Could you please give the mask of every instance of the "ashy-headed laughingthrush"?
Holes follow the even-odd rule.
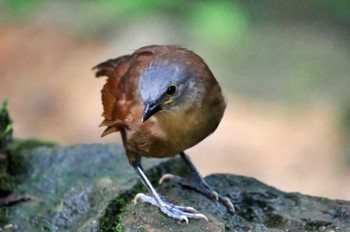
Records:
[[[148,179],[141,165],[141,157],[153,157],[160,158],[174,156],[178,153],[191,170],[192,177],[188,180],[169,174],[164,175],[160,181],[170,179],[204,194],[209,197],[222,203],[230,209],[234,209],[230,200],[219,195],[211,189],[200,175],[184,151],[198,143],[215,131],[221,120],[226,106],[220,86],[202,58],[191,51],[177,46],[159,46],[155,45],[141,48],[137,50],[132,54],[109,60],[96,66],[96,76],[108,76],[107,81],[102,90],[103,113],[104,121],[100,124],[107,127],[102,136],[115,132],[120,132],[127,156],[131,164],[151,195],[137,194],[135,200],[149,203],[158,207],[164,213],[170,217],[188,222],[188,218],[207,218],[202,214],[197,213],[192,207],[177,206],[169,203],[158,194]]]

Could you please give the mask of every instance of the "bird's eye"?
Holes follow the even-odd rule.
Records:
[[[166,94],[169,95],[174,95],[175,94],[177,90],[177,86],[175,84],[171,84],[167,89]]]

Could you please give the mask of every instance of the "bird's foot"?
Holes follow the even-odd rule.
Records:
[[[148,196],[142,193],[138,193],[134,198],[134,202],[135,204],[140,201],[142,202],[146,202],[153,205],[158,207],[163,213],[170,217],[181,221],[185,221],[187,223],[189,222],[189,218],[196,219],[204,219],[208,221],[207,217],[205,215],[198,213],[195,209],[191,207],[179,206],[171,204],[163,200],[159,200],[157,201],[154,197]]]
[[[185,187],[193,189],[196,191],[201,193],[210,199],[220,202],[222,204],[233,213],[235,210],[234,206],[230,199],[226,197],[224,197],[220,195],[209,186],[202,177],[198,176],[197,178],[197,176],[188,180],[178,176],[170,174],[165,174],[160,178],[159,183],[160,185],[163,181],[168,180],[170,180]]]

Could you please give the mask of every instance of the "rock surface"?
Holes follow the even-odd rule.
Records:
[[[108,145],[96,144],[52,148],[44,147],[32,149],[23,152],[27,165],[27,175],[24,181],[14,189],[16,194],[25,194],[30,197],[29,201],[19,203],[8,207],[9,220],[6,225],[0,226],[0,231],[180,231],[311,231],[350,231],[350,202],[308,196],[297,193],[285,193],[251,178],[233,175],[217,174],[209,176],[205,179],[217,191],[229,197],[237,208],[234,214],[230,213],[221,205],[210,200],[198,193],[181,187],[170,182],[165,182],[160,186],[156,183],[162,174],[169,173],[180,174],[188,177],[188,171],[180,159],[174,158],[160,164],[160,160],[144,160],[144,165],[148,175],[161,194],[171,202],[191,206],[207,216],[210,221],[200,220],[192,220],[187,224],[165,217],[156,207],[143,203],[133,204],[132,199],[137,192],[146,192],[145,188],[139,183],[136,175],[128,163],[121,144]]]
[[[156,208],[147,204],[141,203],[135,205],[129,204],[123,214],[123,225],[124,231],[237,231],[241,232],[248,231],[326,231],[330,232],[339,231],[350,231],[350,201],[332,200],[304,195],[297,193],[286,193],[264,184],[255,179],[241,176],[222,174],[216,174],[206,177],[207,182],[218,192],[229,197],[237,208],[234,214],[228,212],[223,206],[218,203],[213,202],[200,194],[171,183],[164,183],[158,187],[158,191],[167,199],[171,202],[193,207],[208,217],[209,221],[201,220],[190,220],[189,224],[177,222],[165,216]],[[171,172],[184,175],[185,171],[180,160],[176,159],[172,159],[154,168],[152,176],[157,176],[155,173]]]
[[[96,144],[89,145],[76,145],[68,147],[59,147],[55,148],[41,147],[30,150],[23,151],[22,155],[24,156],[27,162],[27,175],[24,179],[21,184],[16,187],[14,191],[17,194],[25,194],[31,200],[8,207],[9,221],[0,230],[13,231],[98,231],[99,225],[99,220],[110,200],[114,198],[123,191],[131,188],[137,182],[137,177],[128,163],[124,154],[121,144],[108,145]],[[160,161],[155,160],[150,160],[144,164],[147,167]]]

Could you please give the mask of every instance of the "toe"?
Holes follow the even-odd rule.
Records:
[[[142,193],[137,193],[134,199],[134,203],[141,202],[145,202],[153,205],[159,207],[161,211],[165,214],[170,217],[181,221],[185,221],[187,223],[189,222],[189,218],[196,219],[204,219],[208,221],[207,217],[205,215],[197,213],[196,209],[190,207],[173,205],[163,200],[157,201],[154,197],[148,196]]]
[[[225,208],[228,208],[231,212],[235,212],[235,208],[232,202],[229,198],[225,197],[219,197],[219,201],[225,206],[227,207]]]
[[[189,221],[187,217],[183,215],[179,217],[180,222],[181,221],[185,221],[187,225],[189,222]]]
[[[203,214],[196,214],[196,219],[206,219],[204,220],[209,221],[207,217]]]
[[[212,194],[212,198],[214,201],[218,201],[219,199],[219,195],[216,191],[212,191],[211,194]]]
[[[173,205],[174,208],[185,212],[193,213],[197,213],[197,210],[196,209],[192,207],[180,206]]]
[[[191,207],[186,207],[185,206],[184,211],[192,213],[196,213],[197,211],[195,208]]]
[[[143,199],[148,196],[146,196],[146,195],[142,193],[137,193],[139,194],[136,194],[133,200],[134,204],[138,203],[139,201],[143,202],[142,198]]]
[[[170,174],[164,174],[159,180],[159,184],[163,184],[161,183],[166,180],[170,180],[173,179],[174,175]]]
[[[154,197],[148,196],[142,193],[138,193],[134,198],[133,203],[134,201],[134,205],[135,204],[139,202],[145,202],[153,205],[158,206],[158,205],[157,201],[153,198]]]
[[[164,174],[161,178],[160,177],[159,184],[161,184],[165,181],[170,180],[176,183],[181,184],[183,180],[184,179],[180,177],[172,174]]]

